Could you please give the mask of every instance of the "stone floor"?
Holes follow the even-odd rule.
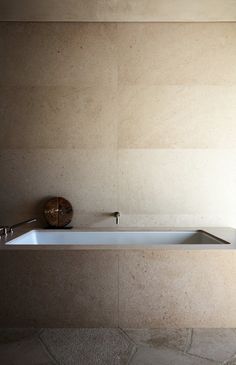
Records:
[[[43,329],[39,330],[29,329],[0,329],[0,365],[96,365],[200,365],[221,364],[236,365],[236,329],[130,329],[106,329],[102,328],[92,329],[70,329]]]

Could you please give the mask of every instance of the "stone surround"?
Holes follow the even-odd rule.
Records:
[[[115,328],[206,328],[227,328],[236,327],[236,320],[235,316],[236,300],[235,286],[236,278],[236,250],[181,250],[143,249],[121,249],[43,250],[0,250],[0,327],[41,327],[94,328],[98,327]]]

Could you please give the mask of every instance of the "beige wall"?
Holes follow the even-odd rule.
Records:
[[[32,0],[0,0],[0,20],[53,21],[236,21],[236,7],[235,0],[104,0],[100,1],[90,0],[42,0],[38,1]]]
[[[9,223],[31,216],[40,211],[44,199],[53,195],[63,195],[71,201],[75,210],[74,226],[94,225],[105,226],[115,225],[110,213],[117,210],[121,211],[121,226],[164,226],[235,225],[236,213],[236,23],[5,23],[0,23],[0,117],[1,123],[0,146],[0,189],[1,223]]]

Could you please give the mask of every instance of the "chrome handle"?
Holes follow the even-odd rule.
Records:
[[[116,223],[118,226],[120,219],[120,212],[114,212],[113,215],[115,217]]]

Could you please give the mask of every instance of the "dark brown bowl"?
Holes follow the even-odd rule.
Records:
[[[72,219],[73,215],[73,209],[71,204],[69,201],[62,197],[54,197],[47,201],[44,208],[44,215],[47,222],[50,226],[60,228],[64,227],[70,223]]]

